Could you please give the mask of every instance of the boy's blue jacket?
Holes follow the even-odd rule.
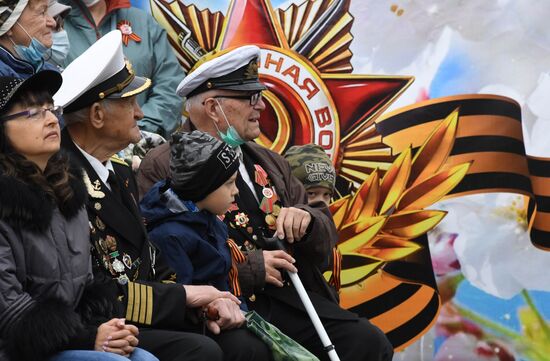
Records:
[[[226,243],[228,232],[225,224],[216,216],[205,210],[199,211],[193,202],[180,200],[178,196],[170,190],[164,192],[166,181],[161,181],[156,184],[144,197],[140,203],[141,213],[144,218],[150,239],[160,250],[167,263],[177,274],[177,282],[182,284],[211,285],[222,291],[229,291],[228,275],[231,265],[231,257],[228,245]]]

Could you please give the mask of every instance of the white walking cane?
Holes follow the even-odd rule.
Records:
[[[313,324],[315,329],[321,340],[325,350],[326,350],[331,361],[340,361],[334,346],[331,341],[304,287],[302,282],[297,273],[288,271],[287,272],[290,278]],[[277,237],[265,239],[265,240],[268,245],[275,249],[286,251],[285,247]]]

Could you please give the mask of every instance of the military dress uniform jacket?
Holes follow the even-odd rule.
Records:
[[[89,313],[94,314],[94,305],[107,302],[113,306],[112,317],[125,317],[127,321],[146,327],[168,329],[183,329],[186,311],[186,294],[183,285],[161,280],[170,273],[168,268],[159,264],[156,250],[150,243],[137,206],[137,190],[131,169],[122,161],[112,161],[120,190],[120,199],[103,184],[94,169],[72,141],[66,128],[62,132],[62,147],[86,172],[85,181],[89,196],[87,204],[94,279],[94,284],[84,296],[90,308]]]

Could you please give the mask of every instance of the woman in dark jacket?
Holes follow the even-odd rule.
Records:
[[[127,360],[124,356],[130,356],[134,360],[157,360],[153,356],[137,348],[137,327],[124,324],[124,319],[112,319],[99,325],[86,324],[76,310],[85,288],[92,280],[88,220],[84,206],[87,194],[81,170],[72,167],[60,152],[60,131],[57,116],[61,115],[62,109],[53,106],[52,96],[61,86],[61,76],[55,71],[43,71],[25,80],[0,76],[0,360],[42,360],[48,358],[52,360]]]

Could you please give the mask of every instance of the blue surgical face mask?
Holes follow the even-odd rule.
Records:
[[[246,142],[238,133],[234,126],[230,125],[221,105],[218,100],[214,98],[216,101],[228,126],[226,133],[221,132],[216,123],[214,122],[217,132],[220,137],[220,139],[226,143],[233,148],[235,148],[245,143]]]
[[[52,33],[52,39],[53,41],[51,49],[51,54],[49,58],[45,58],[46,61],[50,61],[54,63],[59,66],[62,66],[69,52],[70,48],[69,39],[66,30],[62,30],[60,31]]]
[[[50,49],[48,48],[35,38],[30,36],[24,27],[18,23],[15,24],[19,25],[31,40],[31,44],[29,46],[25,46],[16,44],[10,39],[14,45],[14,49],[21,59],[25,60],[32,64],[35,69],[38,70],[42,67],[44,61],[43,58],[48,56]]]

